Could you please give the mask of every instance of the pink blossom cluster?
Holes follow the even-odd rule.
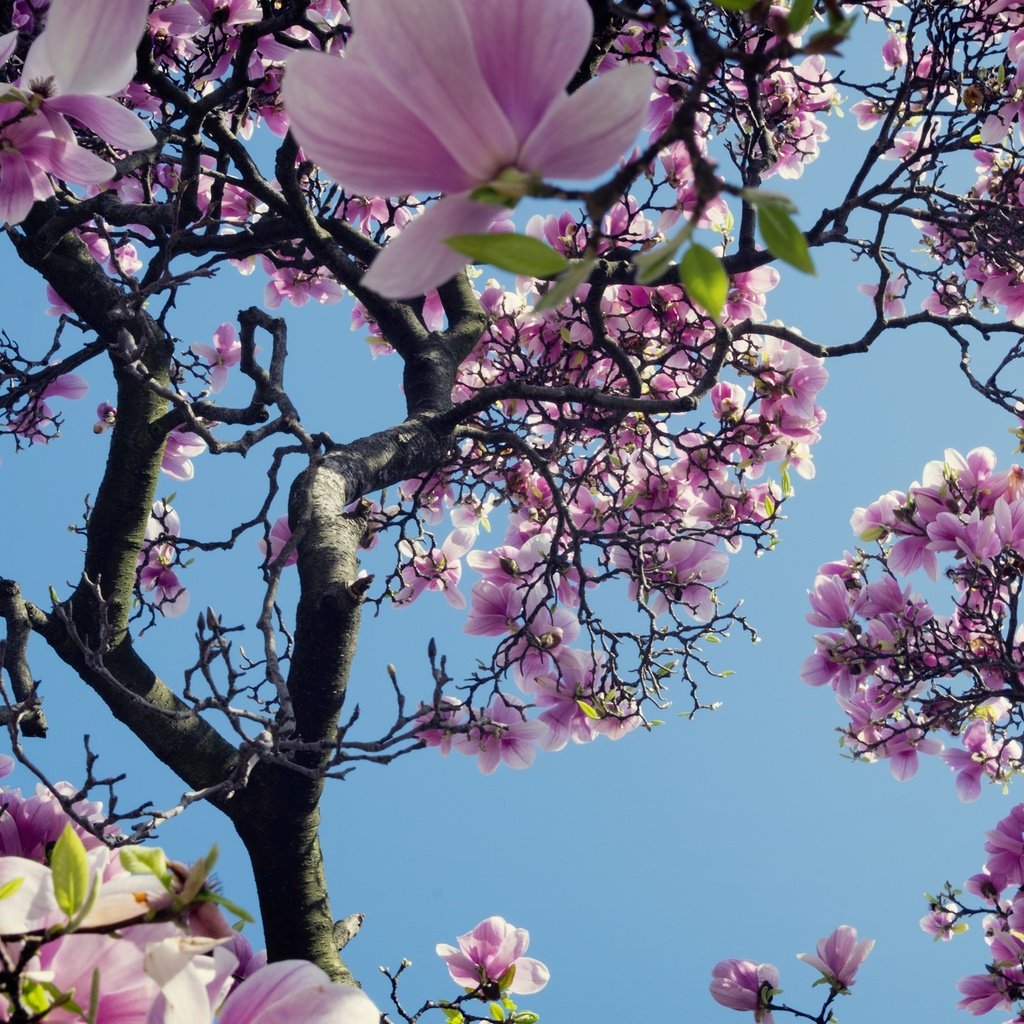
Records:
[[[161,614],[173,617],[179,616],[187,610],[190,600],[189,592],[181,583],[174,567],[179,565],[179,554],[173,540],[180,535],[180,519],[177,512],[162,500],[154,503],[152,513],[146,528],[144,541],[138,556],[138,583],[142,592],[152,595],[150,599],[153,605]]]
[[[565,443],[577,446],[571,482],[557,480],[563,471],[552,454],[547,473],[523,459],[509,460],[499,484],[507,523],[503,544],[488,550],[478,545],[490,506],[469,491],[456,498],[452,475],[407,483],[399,493],[414,504],[421,523],[440,525],[449,509],[453,530],[437,541],[428,533],[401,541],[393,600],[406,606],[428,591],[440,592],[453,608],[467,608],[466,632],[498,639],[497,667],[510,673],[528,703],[499,693],[484,710],[448,704],[424,713],[421,739],[444,750],[478,754],[482,770],[491,771],[501,762],[523,768],[534,760],[534,743],[547,750],[626,733],[643,722],[640,706],[644,690],[590,645],[582,617],[586,588],[596,579],[621,578],[630,601],[644,616],[674,622],[710,622],[718,613],[717,588],[745,536],[762,536],[791,487],[790,473],[813,476],[810,448],[818,439],[825,414],[815,400],[828,379],[821,361],[774,337],[748,337],[738,344],[733,363],[743,383],[718,383],[709,392],[710,413],[719,428],[713,447],[698,433],[654,434],[641,419],[625,416],[608,440],[578,424],[562,426],[558,408],[521,402],[505,411],[518,416],[539,453],[559,430]],[[594,356],[591,338],[569,306],[541,317],[529,316],[521,295],[489,282],[480,297],[494,322],[466,361],[456,391],[461,401],[518,373],[603,390],[625,388],[615,361]],[[711,342],[707,322],[682,300],[678,287],[610,289],[605,299],[606,321],[642,367],[665,345],[678,345],[679,358],[661,362],[647,385],[669,400],[690,395],[701,375],[702,344]],[[763,317],[764,295],[779,279],[767,268],[736,275],[727,305],[737,321]],[[755,482],[772,466],[780,478]],[[478,575],[465,594],[467,567]],[[551,482],[557,481],[564,505],[560,510]]]
[[[929,895],[929,912],[920,920],[923,931],[945,941],[968,930],[968,919],[981,915],[983,935],[989,950],[985,973],[964,977],[956,984],[961,997],[958,1007],[973,1015],[983,1015],[995,1009],[1015,1014],[1007,1024],[1021,1024],[1024,1020],[1024,805],[1017,805],[987,835],[985,850],[988,856],[981,872],[966,880],[962,889],[954,889],[947,883],[940,895]]]
[[[380,1011],[360,989],[333,983],[321,969],[306,961],[285,961],[269,964],[223,916],[214,893],[197,877],[189,903],[183,900],[191,870],[182,866],[176,875],[158,850],[145,850],[146,856],[127,859],[138,847],[111,849],[69,817],[54,794],[41,786],[30,797],[8,787],[0,791],[0,931],[7,970],[0,1014],[5,1019],[43,1019],[54,1022],[81,1020],[94,1000],[94,1020],[141,1024],[277,1024],[292,1006],[303,1006],[302,1019],[311,1024],[379,1024]],[[59,882],[61,869],[53,859],[58,847],[75,848],[88,874],[90,895],[81,908],[68,907]],[[101,806],[80,800],[72,806],[77,816],[99,828],[104,820]],[[0,757],[0,774],[9,774],[14,762]],[[60,783],[58,793],[70,798],[72,787]]]
[[[1016,603],[1024,568],[1024,469],[1018,466],[997,472],[995,455],[981,447],[964,456],[952,449],[925,467],[921,480],[904,492],[892,491],[854,513],[850,523],[859,540],[875,547],[822,566],[809,595],[812,611],[807,620],[826,631],[815,636],[815,653],[803,664],[802,679],[814,686],[830,685],[849,722],[844,731],[846,744],[855,755],[868,760],[889,759],[893,775],[902,781],[916,774],[920,754],[939,754],[956,775],[956,790],[963,801],[976,799],[983,780],[1005,783],[1023,764],[1017,694],[1024,669],[1024,636],[1016,622]],[[952,612],[942,616],[903,579],[920,570],[936,581],[941,570],[952,585]],[[938,736],[953,744],[947,750]]]
[[[716,964],[713,969],[710,992],[715,1001],[727,1008],[754,1013],[755,1024],[774,1024],[773,1006],[781,1009],[773,1000],[781,993],[779,972],[775,965],[742,959],[729,959]],[[858,940],[856,929],[848,925],[840,925],[829,935],[819,940],[815,954],[800,953],[797,957],[821,973],[821,981],[829,986],[829,995],[821,1014],[812,1019],[829,1019],[826,1011],[836,995],[848,994],[858,972],[874,945],[874,940]],[[800,1013],[810,1019],[812,1015]],[[787,1012],[797,1012],[786,1007]]]
[[[815,53],[795,65],[787,60],[780,60],[772,71],[761,80],[759,87],[758,108],[764,126],[770,134],[769,150],[774,158],[762,175],[766,179],[777,174],[784,179],[798,179],[803,175],[805,167],[818,158],[821,144],[829,140],[827,128],[820,115],[828,112],[841,101],[823,56]],[[738,74],[729,79],[728,86],[731,92],[740,99],[749,99],[748,86]]]

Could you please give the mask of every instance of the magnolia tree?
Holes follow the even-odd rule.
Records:
[[[79,530],[85,551],[66,592],[25,593],[15,579],[1,580],[3,714],[15,759],[41,780],[34,796],[5,790],[0,818],[0,992],[8,1021],[273,1021],[376,1022],[381,1012],[360,990],[340,954],[360,916],[334,921],[321,859],[319,802],[325,785],[363,763],[451,753],[475,757],[482,772],[530,766],[537,753],[649,731],[674,693],[694,712],[708,706],[709,644],[752,629],[721,582],[734,555],[771,550],[794,477],[812,478],[828,358],[868,351],[880,337],[922,324],[953,342],[966,383],[1013,416],[1024,326],[1022,269],[1024,12],[1011,0],[617,2],[595,0],[1,0],[0,207],[8,253],[44,280],[59,325],[49,342],[0,335],[0,432],[14,450],[59,442],[62,401],[84,398],[88,377],[108,382],[93,430],[110,440]],[[978,449],[928,465],[920,481],[854,513],[858,550],[824,566],[810,593],[817,642],[803,678],[836,691],[847,751],[909,777],[925,753],[943,757],[965,801],[1024,768],[1024,639],[1017,604],[1024,572],[1024,471]],[[285,380],[305,358],[278,309],[313,301],[344,306],[383,360],[401,364],[405,413],[383,431],[338,440],[336,422],[304,417]],[[83,780],[64,784],[45,772],[46,684],[30,667],[45,646],[186,785],[175,808],[119,811],[90,751]],[[965,1010],[1015,1012],[1024,997],[1024,806],[989,832],[986,872],[935,896],[922,927],[946,939],[983,914],[990,964],[961,983]],[[536,1020],[515,1002],[548,981],[524,930],[492,916],[439,951],[456,987],[410,1010],[392,970],[390,1020]],[[479,656],[470,675],[450,674],[443,641],[409,678],[390,667],[394,718],[377,736],[345,695],[365,606],[386,617],[441,598],[461,613]],[[268,952],[256,955],[230,922],[243,913],[208,883],[213,855],[185,867],[146,842],[161,823],[203,800],[227,816],[250,857]],[[782,1003],[774,965],[733,958],[713,967],[710,995],[762,1023],[783,1012],[824,1024],[873,946],[844,923],[801,958],[820,975],[824,1000],[807,1010]],[[259,555],[264,583],[243,623],[201,610],[188,670],[151,661],[139,636],[189,609],[189,562],[231,548]],[[770,291],[828,264],[834,253],[857,260],[866,317],[826,343],[770,316]],[[222,535],[180,518],[160,479],[217,481],[217,461],[246,457],[266,479],[261,501]],[[786,194],[828,141],[830,116],[855,117],[861,141],[827,208],[797,210]],[[219,310],[209,343],[183,343],[177,323],[194,285],[241,274],[265,281],[263,306]],[[231,638],[244,625],[258,642],[247,655]],[[937,582],[928,601],[913,589],[919,571]]]

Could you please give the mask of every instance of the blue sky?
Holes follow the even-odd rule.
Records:
[[[365,911],[367,922],[347,952],[351,967],[383,1008],[387,992],[376,966],[412,959],[406,1002],[455,994],[433,949],[495,912],[532,932],[531,954],[548,963],[553,979],[545,991],[522,1002],[552,1023],[584,1020],[739,1021],[707,996],[709,970],[720,959],[736,955],[778,965],[787,1003],[816,1010],[815,971],[793,959],[842,922],[878,942],[852,995],[835,1009],[842,1021],[955,1020],[955,979],[982,970],[986,952],[978,926],[952,944],[936,944],[918,929],[925,891],[961,881],[982,865],[984,834],[1016,801],[990,786],[974,806],[958,802],[951,773],[936,758],[906,785],[893,782],[885,765],[852,764],[840,757],[836,732],[841,717],[829,694],[802,685],[798,668],[811,649],[805,594],[817,566],[852,546],[849,512],[892,488],[904,488],[947,447],[991,446],[1004,466],[1011,461],[1013,421],[971,392],[956,369],[957,352],[936,330],[881,338],[872,354],[830,362],[831,382],[821,398],[829,417],[815,455],[817,478],[798,484],[776,552],[756,560],[746,550],[731,561],[727,594],[745,597],[745,611],[764,639],[754,647],[738,635],[718,649],[718,665],[736,674],[701,691],[722,708],[689,721],[669,711],[660,729],[540,756],[531,770],[482,777],[471,759],[422,751],[385,768],[367,767],[327,789],[323,838],[335,914]],[[99,367],[86,401],[60,404],[67,418],[62,439],[18,455],[3,445],[0,574],[19,579],[28,597],[45,604],[48,585],[65,594],[80,565],[80,538],[66,528],[81,521],[85,496],[94,491],[108,442],[90,431],[96,404],[114,395]],[[308,423],[340,440],[386,426],[402,411],[397,360],[373,360],[342,306],[285,312],[291,324],[289,384]],[[38,643],[31,649],[34,674],[42,679],[52,737],[29,748],[54,777],[81,778],[83,732],[90,732],[104,773],[129,772],[122,799],[174,804],[181,789]],[[427,594],[412,607],[368,620],[349,691],[368,724],[388,721],[390,693],[384,666],[392,661],[412,695],[428,692],[426,646],[434,636],[456,676],[487,650],[461,632],[461,620],[438,595]],[[255,539],[243,538],[236,553],[199,557],[183,578],[194,596],[191,612],[146,634],[141,649],[167,680],[178,679],[193,650],[194,613],[211,603],[229,624],[255,619],[259,579]],[[187,534],[221,535],[256,508],[265,465],[258,453],[245,460],[201,456],[192,483],[166,482]],[[788,272],[768,311],[825,343],[845,342],[870,305],[853,287],[867,275],[839,262],[822,264],[815,279]],[[161,830],[161,844],[177,859],[195,858],[216,840],[226,895],[255,910],[256,902],[239,844],[215,812],[198,806]],[[174,325],[185,343],[208,341],[217,325],[259,298],[260,281],[227,277],[182,292]],[[0,283],[1,326],[31,349],[43,350],[55,325],[43,316],[44,287],[17,267],[6,246]],[[820,161],[789,189],[804,211],[823,201],[859,137],[846,124]],[[14,781],[32,786],[21,768]]]

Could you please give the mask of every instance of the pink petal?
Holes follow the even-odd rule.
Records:
[[[386,298],[398,299],[421,295],[443,284],[466,265],[467,259],[446,244],[445,240],[455,235],[485,232],[501,211],[499,207],[475,202],[462,195],[447,197],[428,208],[425,213],[415,219],[395,238],[391,240],[373,262],[363,279],[363,285]]]
[[[385,94],[417,115],[435,130],[450,153],[476,182],[486,183],[506,167],[515,165],[519,139],[490,89],[480,66],[465,9],[473,0],[449,0],[443,4],[424,3],[420,0],[354,0],[350,7],[354,33],[349,49],[349,59],[361,59],[372,64]]]
[[[57,97],[47,102],[49,108],[72,117],[89,128],[98,136],[114,147],[131,153],[155,145],[157,139],[139,116],[113,99],[103,96],[67,95]]]
[[[299,52],[289,59],[282,89],[283,102],[293,133],[307,155],[319,164],[346,189],[360,194],[394,196],[429,191],[462,192],[476,184],[422,119],[385,93],[374,67],[368,62],[311,52]]]
[[[55,76],[59,92],[67,94],[87,94],[108,96],[122,90],[133,77],[136,67],[135,51],[145,29],[149,5],[148,0],[52,0],[48,9],[44,31],[31,46],[21,78],[27,83],[36,77]]]
[[[473,35],[474,47],[486,84],[511,123],[519,139],[526,138],[540,121],[551,104],[562,94],[587,52],[593,30],[593,20],[589,5],[583,0],[518,0],[514,4],[504,0],[479,0],[461,4]]]
[[[508,991],[525,995],[534,993],[545,987],[549,980],[550,972],[546,965],[541,962],[529,957],[520,957],[515,963],[515,977]]]
[[[37,136],[25,151],[27,156],[49,172],[68,181],[80,184],[101,184],[109,181],[116,171],[113,166],[79,145],[47,136]]]
[[[635,140],[647,111],[654,78],[652,70],[644,65],[633,64],[618,68],[591,81],[572,95],[565,95],[552,104],[544,118],[523,145],[518,162],[520,169],[541,173],[548,178],[588,179],[601,174],[610,168]]]
[[[17,30],[0,35],[0,68],[10,59],[13,54],[16,47],[18,36]]]
[[[18,224],[27,216],[35,200],[33,185],[25,160],[18,152],[6,152],[0,149],[0,223]]]

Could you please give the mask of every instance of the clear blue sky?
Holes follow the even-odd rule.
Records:
[[[764,638],[755,648],[740,636],[719,648],[719,665],[737,674],[702,691],[723,706],[690,722],[671,713],[655,732],[539,756],[531,771],[482,777],[471,759],[423,751],[386,768],[364,768],[329,789],[324,804],[324,843],[335,914],[365,911],[367,923],[347,952],[350,965],[383,1008],[386,992],[375,968],[410,958],[407,1004],[455,993],[433,949],[495,912],[532,931],[531,953],[550,965],[553,980],[544,992],[522,1002],[548,1020],[739,1021],[706,995],[710,969],[721,958],[736,956],[774,962],[781,969],[785,1001],[816,1010],[815,971],[793,959],[841,922],[878,941],[852,996],[835,1008],[843,1022],[889,1020],[954,1021],[955,979],[982,970],[986,952],[978,926],[952,944],[935,944],[918,929],[924,892],[975,873],[984,861],[984,832],[1010,810],[1015,798],[988,787],[975,805],[959,804],[950,771],[934,758],[910,784],[893,782],[886,767],[851,764],[839,757],[835,728],[841,717],[828,692],[811,690],[799,681],[799,666],[812,648],[804,595],[818,565],[852,546],[849,513],[890,488],[904,488],[946,447],[992,446],[1003,465],[1011,461],[1013,422],[971,392],[956,370],[957,353],[943,336],[927,331],[883,339],[871,355],[831,362],[824,439],[815,450],[818,478],[797,483],[777,552],[755,561],[746,551],[731,562],[728,594],[746,597],[745,610]],[[0,574],[19,579],[28,597],[45,604],[48,585],[65,594],[79,567],[81,540],[66,527],[81,520],[85,495],[94,492],[108,441],[91,433],[95,404],[114,397],[102,374],[91,372],[92,392],[82,403],[63,402],[65,437],[19,456],[3,445]],[[397,360],[372,360],[342,306],[285,312],[291,323],[289,382],[309,425],[340,440],[387,425],[401,412]],[[81,778],[83,732],[91,732],[105,773],[129,772],[123,798],[173,805],[181,788],[114,722],[78,681],[34,644],[31,665],[42,681],[52,737],[30,749],[54,777]],[[427,594],[413,607],[369,620],[349,691],[368,724],[387,721],[392,708],[384,664],[393,661],[411,694],[427,693],[426,641],[434,635],[456,675],[487,649],[461,633],[461,622],[439,595]],[[231,555],[201,556],[183,577],[194,597],[191,612],[148,633],[142,651],[172,684],[191,656],[195,612],[211,603],[230,624],[255,619],[259,560],[254,537]],[[201,456],[193,483],[166,482],[187,534],[220,535],[256,508],[264,464],[258,453],[247,461]],[[822,342],[849,341],[850,324],[865,322],[869,301],[854,291],[859,268],[825,265],[814,280],[790,272],[768,310]],[[196,807],[161,831],[162,844],[177,859],[192,859],[217,840],[225,892],[242,905],[257,906],[240,846],[214,811]],[[208,341],[217,325],[259,298],[260,281],[227,277],[183,292],[174,326],[186,343]],[[1,325],[30,348],[43,349],[54,324],[42,316],[44,286],[18,269],[5,246],[0,284]],[[838,140],[791,190],[808,214],[847,164],[856,133],[837,131]],[[20,768],[15,781],[32,786]]]

